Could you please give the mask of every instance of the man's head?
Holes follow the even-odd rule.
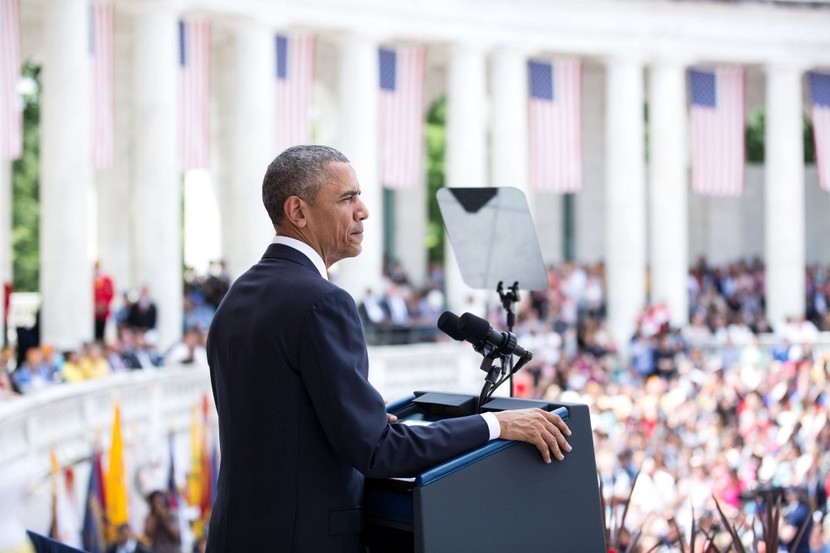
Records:
[[[271,162],[264,176],[262,190],[263,203],[270,218],[276,228],[285,218],[284,207],[285,201],[291,196],[297,196],[312,203],[328,178],[328,165],[332,163],[349,163],[348,159],[339,151],[331,147],[319,145],[297,145],[285,150]]]
[[[132,532],[130,526],[126,523],[122,523],[117,527],[116,544],[120,545],[124,545],[128,543],[132,537]]]
[[[343,258],[357,256],[362,249],[363,221],[369,216],[368,211],[360,198],[360,187],[355,173],[344,154],[327,146],[307,145],[289,148],[279,155],[269,166],[263,181],[263,202],[278,234],[298,239],[308,244],[319,253],[327,268]]]

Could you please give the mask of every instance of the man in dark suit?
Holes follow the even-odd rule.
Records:
[[[283,152],[269,166],[263,181],[263,201],[277,234],[260,261],[236,280],[215,314],[207,342],[213,392],[218,412],[222,454],[217,497],[210,520],[208,552],[361,552],[363,477],[409,476],[497,437],[534,443],[547,463],[571,449],[565,438],[571,432],[557,416],[538,409],[461,417],[415,427],[398,424],[385,411],[383,399],[368,381],[368,356],[359,316],[352,296],[327,280],[327,269],[337,261],[360,254],[364,221],[368,216],[353,167],[339,151],[323,146],[295,146]]]
[[[124,523],[117,528],[116,540],[106,549],[106,553],[151,553],[151,549],[143,543],[137,540],[129,525]]]

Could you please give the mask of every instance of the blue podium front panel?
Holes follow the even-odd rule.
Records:
[[[495,440],[408,479],[367,480],[366,491],[367,535],[371,553],[390,551],[443,552],[476,551],[534,551],[597,552],[606,551],[588,407],[584,405],[521,400],[510,398],[496,398],[484,406],[484,410],[496,411],[533,407],[554,411],[567,420],[573,434],[568,440],[574,449],[560,462],[544,463],[535,447],[524,443]],[[405,423],[424,424],[446,417],[469,414],[474,396],[426,392],[389,405],[389,409]]]

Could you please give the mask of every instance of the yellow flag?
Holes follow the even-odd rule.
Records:
[[[191,469],[188,475],[187,481],[188,485],[188,501],[189,505],[197,507],[201,505],[202,499],[202,479],[203,479],[201,458],[203,441],[202,439],[203,429],[200,414],[198,407],[194,407],[192,416],[191,435]],[[193,524],[194,534],[198,537],[202,536],[203,530],[201,520],[196,520]]]
[[[129,521],[126,476],[124,466],[124,452],[121,428],[121,419],[120,408],[116,403],[114,410],[114,416],[113,429],[108,468],[105,480],[106,502],[106,510],[108,526],[108,536],[111,541],[115,539],[115,533],[118,526]]]

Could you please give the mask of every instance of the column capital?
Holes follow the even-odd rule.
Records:
[[[491,42],[477,38],[466,37],[462,39],[448,44],[448,50],[450,53],[457,52],[466,52],[476,54],[486,55],[493,49],[493,45]]]
[[[799,60],[789,57],[781,57],[767,60],[763,66],[763,70],[766,75],[770,75],[776,73],[796,73],[801,74],[805,73],[812,68],[812,65],[803,60]]]
[[[643,66],[646,64],[647,56],[645,52],[639,49],[629,49],[631,50],[619,51],[608,54],[600,58],[602,62],[606,67],[618,65],[632,65]]]
[[[673,68],[680,68],[684,70],[695,65],[696,61],[692,56],[682,56],[657,54],[646,61],[649,69],[660,68],[664,68],[668,69]]]
[[[163,0],[147,0],[142,2],[117,3],[113,2],[114,8],[137,16],[159,12],[171,14],[179,14],[180,10],[171,2]]]
[[[332,33],[326,35],[339,47],[350,45],[358,44],[379,46],[380,44],[391,40],[391,35],[385,32],[374,30],[364,32],[363,30],[351,30]]]
[[[217,19],[212,19],[211,24],[218,29],[223,29],[235,34],[241,33],[247,30],[253,30],[257,32],[267,32],[271,31],[275,33],[288,25],[282,25],[274,26],[271,20],[265,20],[254,15],[240,14],[235,14]]]
[[[525,60],[538,56],[541,57],[542,55],[538,50],[519,43],[511,43],[509,44],[503,44],[493,45],[490,52],[490,57],[494,59],[503,57],[510,58],[521,58]]]

